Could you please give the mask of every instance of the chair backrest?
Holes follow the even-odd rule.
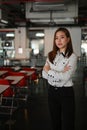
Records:
[[[0,85],[9,85],[9,89],[8,87],[3,93],[4,98],[5,97],[9,97],[13,96],[13,91],[11,87],[10,88],[10,84],[8,80],[4,79],[0,79]]]
[[[10,67],[0,67],[0,70],[3,71],[8,71],[8,72],[12,71],[12,68]],[[9,74],[7,73],[6,73],[1,76],[3,78],[4,78]]]
[[[4,79],[0,79],[0,85],[10,85],[8,80]]]
[[[27,85],[26,78],[26,74],[24,73],[11,71],[8,73],[8,75],[13,76],[24,76],[24,77],[17,85],[17,86],[22,87],[26,86]]]
[[[38,77],[37,73],[36,70],[37,72],[36,68],[31,68],[23,67],[22,70],[27,71],[34,71],[34,72],[31,77],[31,80],[36,80]]]
[[[0,70],[3,70],[12,71],[12,68],[10,67],[0,67]]]
[[[21,69],[26,70],[27,70],[30,71],[28,70],[32,71],[36,71],[36,68],[32,68],[24,67]]]

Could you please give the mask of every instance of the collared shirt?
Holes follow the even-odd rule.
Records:
[[[49,84],[53,86],[60,87],[64,86],[67,87],[73,86],[73,83],[72,78],[75,71],[77,67],[77,57],[73,52],[72,54],[69,58],[65,57],[63,56],[65,55],[63,55],[58,52],[53,62],[53,64],[50,62],[48,58],[47,59],[45,65],[47,65],[49,63],[51,69],[47,72],[49,73],[46,73],[43,69],[42,74],[43,78],[47,79]],[[67,64],[68,66],[69,64],[70,68],[68,71],[64,72],[63,73],[64,68]]]

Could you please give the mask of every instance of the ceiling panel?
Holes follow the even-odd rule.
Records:
[[[49,24],[50,20],[51,20],[59,24],[59,21],[62,24],[70,24],[70,19],[71,17],[71,22],[73,17],[74,19],[74,21],[72,22],[71,23],[79,25],[81,24],[86,25],[87,23],[87,1],[85,0],[49,0],[51,1],[43,0],[14,0],[16,1],[10,0],[0,0],[0,9],[4,11],[7,16],[7,20],[9,21],[8,25],[5,27],[9,27],[26,26],[37,26],[41,24],[41,26]],[[26,8],[26,7],[28,3],[32,3],[31,6],[31,8]],[[74,6],[73,4],[74,2]],[[1,23],[0,25],[1,27]]]

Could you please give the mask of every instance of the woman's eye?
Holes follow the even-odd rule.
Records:
[[[64,37],[61,37],[62,40]]]
[[[58,38],[55,38],[56,41]]]
[[[65,37],[63,36],[59,38],[57,37],[56,36],[55,40],[63,39]]]

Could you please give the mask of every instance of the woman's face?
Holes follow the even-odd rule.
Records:
[[[60,52],[65,52],[65,51],[67,47],[67,45],[69,41],[69,37],[67,37],[63,31],[60,31],[56,33],[55,42],[56,46],[59,48]]]

